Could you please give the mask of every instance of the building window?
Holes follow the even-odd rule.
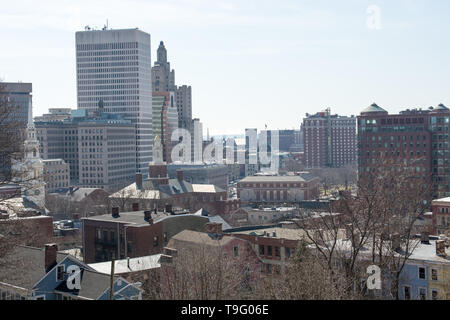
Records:
[[[419,279],[426,279],[426,269],[423,267],[419,267]]]
[[[260,255],[264,256],[265,254],[265,249],[264,245],[259,245],[259,251]]]
[[[432,300],[438,300],[439,292],[437,289],[432,289],[431,292],[431,296]]]
[[[164,232],[163,235],[163,239],[165,244],[167,244],[168,240],[167,232]]]
[[[275,246],[275,255],[276,257],[280,257],[280,248],[277,246]]]
[[[431,276],[432,280],[437,281],[438,279],[438,273],[437,269],[431,269]]]
[[[239,249],[238,246],[234,246],[233,249],[233,253],[234,257],[238,257],[239,253]]]
[[[285,247],[285,254],[287,258],[289,258],[291,254],[291,251],[289,247]]]
[[[419,288],[419,299],[422,300],[426,300],[426,289],[424,288]]]
[[[154,236],[153,241],[153,246],[156,247],[158,246],[158,236]]]
[[[410,288],[409,286],[405,286],[404,289],[404,299],[406,300],[410,300],[411,298]]]
[[[57,268],[57,275],[56,273],[57,279],[55,280],[59,281],[63,281],[64,279],[64,274],[65,266],[63,265],[58,265]]]
[[[270,246],[267,246],[268,250],[267,249],[268,253],[268,256],[272,256],[272,246],[268,245]]]
[[[272,273],[272,265],[271,264],[267,264],[267,273],[270,274]]]

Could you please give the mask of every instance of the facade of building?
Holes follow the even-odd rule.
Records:
[[[77,86],[77,93],[78,109],[86,109],[92,112],[96,110],[98,105],[102,104],[105,112],[122,115],[125,119],[130,120],[135,127],[135,167],[133,171],[148,174],[148,165],[152,158],[152,92],[150,35],[137,29],[131,29],[111,30],[107,29],[101,30],[76,31]]]
[[[443,234],[450,237],[450,198],[448,197],[446,198],[437,199],[432,201],[432,229],[431,231],[433,235],[439,235]]]
[[[62,159],[49,159],[43,160],[44,168],[44,179],[46,183],[45,188],[46,193],[56,192],[55,191],[61,188],[68,188],[70,185],[70,169],[69,165]]]
[[[71,108],[49,108],[49,112],[48,114],[44,114],[41,116],[34,117],[34,121],[37,122],[41,122],[62,121],[71,117]]]
[[[168,176],[172,179],[177,178],[181,174],[184,180],[190,183],[195,184],[212,184],[217,186],[227,191],[228,185],[228,169],[226,165],[218,164],[169,164],[167,167]]]
[[[178,113],[178,127],[183,128],[188,130],[191,128],[192,116],[192,91],[191,86],[184,85],[180,86],[177,86],[176,91],[176,102]]]
[[[341,167],[356,162],[356,148],[357,144],[356,131],[356,118],[352,116],[350,117],[335,115],[331,115],[330,109],[312,115],[308,115],[303,121],[304,157],[306,168]]]
[[[32,83],[25,83],[19,82],[15,83],[11,82],[0,82],[0,85],[4,87],[3,90],[9,103],[11,108],[12,108],[11,113],[7,115],[14,123],[17,127],[17,129],[25,130],[28,123],[33,120],[28,118],[31,116],[30,110],[32,107]]]
[[[117,259],[123,259],[158,254],[162,252],[162,248],[166,245],[172,236],[183,230],[191,230],[204,231],[209,218],[196,215],[185,214],[183,215],[172,215],[164,212],[142,211],[120,212],[118,207],[114,207],[111,214],[100,215],[82,219],[83,223],[83,246],[84,262],[89,263],[109,261],[113,256]]]
[[[227,234],[246,240],[250,242],[254,250],[262,261],[261,272],[266,275],[277,275],[285,271],[286,265],[292,255],[293,256],[300,240],[305,240],[306,236],[304,231],[300,229],[287,229],[278,227],[274,227],[253,229],[244,227],[240,228],[227,230]]]
[[[397,114],[390,114],[385,110],[375,104],[365,108],[358,117],[358,170],[360,178],[380,165],[380,161],[393,161],[399,165],[403,165],[404,170],[415,171],[415,175],[426,183],[431,185],[432,198],[441,198],[450,196],[450,147],[449,142],[450,110],[442,104],[435,108],[406,110]]]
[[[159,45],[157,52],[157,59],[154,64],[152,68],[152,90],[155,92],[160,92],[175,91],[175,71],[170,69],[170,62],[167,61],[167,51],[162,40]]]
[[[87,116],[86,110],[79,110],[73,112],[71,118],[62,121],[40,122],[35,123],[38,138],[40,145],[41,154],[44,159],[62,159],[70,165],[70,178],[71,184],[81,187],[100,188],[111,190],[117,190],[135,179],[135,148],[136,140],[135,127],[130,120],[125,120],[120,114],[100,113],[95,116]]]
[[[301,175],[278,176],[250,176],[245,178],[238,182],[237,187],[237,195],[242,203],[288,203],[314,199],[319,195],[318,185],[320,179],[310,174],[299,174]]]
[[[167,163],[171,163],[171,155],[172,147],[178,142],[171,142],[171,136],[173,131],[178,128],[178,115],[175,102],[175,96],[174,92],[158,92],[154,91],[153,94],[153,125],[152,123],[154,137],[160,136],[163,150],[163,160]]]

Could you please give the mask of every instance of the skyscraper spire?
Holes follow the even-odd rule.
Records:
[[[160,40],[160,44],[157,51],[157,62],[161,64],[166,63],[167,63],[167,51],[162,40],[161,42]]]

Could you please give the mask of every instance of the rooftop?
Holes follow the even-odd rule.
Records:
[[[361,114],[370,113],[387,113],[387,111],[377,105],[378,104],[373,103],[373,104],[361,111]]]
[[[128,259],[116,260],[114,266],[114,274],[120,274],[132,272],[143,271],[158,268],[160,268],[160,258],[161,254],[154,254],[156,255],[145,256],[133,258]],[[106,262],[94,263],[88,265],[92,268],[98,272],[107,274],[111,274],[111,260]]]
[[[318,178],[312,174],[308,173],[304,173],[304,174],[297,175],[275,176],[248,176],[238,182],[274,182],[272,181],[281,182],[307,182],[312,181]]]
[[[119,217],[113,217],[112,214],[108,214],[93,216],[86,218],[82,218],[82,220],[96,221],[113,222],[119,222],[124,224],[141,225],[149,225],[149,222],[145,220],[144,212],[142,209],[141,211],[119,212]],[[155,223],[156,222],[170,215],[164,212],[159,212],[155,215],[152,210],[151,217]]]
[[[172,237],[170,241],[174,242],[180,241],[180,242],[200,244],[210,246],[222,246],[231,241],[234,237],[227,235],[223,235],[222,237],[216,238],[213,237],[207,233],[203,232],[194,231],[188,230],[184,230]]]

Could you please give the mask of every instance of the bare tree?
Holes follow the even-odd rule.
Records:
[[[250,262],[240,258],[231,257],[219,246],[204,245],[184,246],[178,250],[177,257],[173,259],[170,265],[163,267],[161,273],[162,286],[161,295],[161,299],[195,299],[207,300],[240,299],[245,299],[251,296],[252,290],[252,285],[255,278],[255,266]]]
[[[360,177],[358,184],[358,192],[356,196],[348,192],[341,193],[341,199],[334,204],[328,213],[315,213],[319,218],[313,219],[305,213],[297,224],[304,229],[308,239],[312,242],[317,251],[327,263],[329,269],[333,271],[336,263],[340,264],[347,283],[346,290],[349,293],[359,287],[368,261],[378,265],[389,273],[393,275],[393,282],[392,295],[398,299],[398,284],[401,273],[409,257],[415,248],[417,243],[412,232],[415,221],[425,212],[428,202],[424,201],[429,197],[429,184],[425,183],[422,178],[417,176],[415,169],[405,169],[403,164],[396,164],[389,160],[380,159],[377,165]],[[370,254],[366,253],[370,247]]]
[[[279,276],[265,278],[261,283],[257,291],[256,298],[260,299],[293,300],[330,300],[353,299],[353,295],[346,294],[344,277],[340,273],[331,271],[323,257],[309,247],[309,241],[302,240],[297,247],[295,254],[289,261],[284,272]]]

